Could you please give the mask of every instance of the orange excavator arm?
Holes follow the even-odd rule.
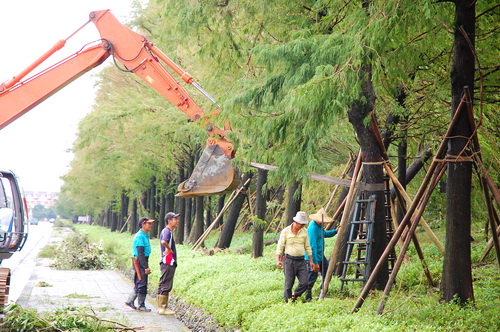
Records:
[[[86,45],[78,52],[28,78],[24,78],[55,52],[64,46],[65,40],[60,41],[31,65],[14,78],[0,85],[0,130],[4,127],[88,71],[100,65],[110,56],[123,65],[127,71],[137,75],[174,105],[195,121],[201,121],[209,136],[207,146],[190,178],[179,186],[179,197],[191,197],[222,193],[232,190],[238,183],[230,160],[234,157],[235,151],[232,143],[227,137],[226,133],[230,128],[221,129],[213,125],[208,119],[203,117],[204,112],[174,77],[164,66],[168,67],[173,71],[186,83],[195,87],[205,96],[215,103],[214,99],[199,86],[188,73],[184,71],[170,59],[145,37],[133,31],[119,22],[109,10],[90,12],[88,23],[93,21],[102,38],[97,42]]]

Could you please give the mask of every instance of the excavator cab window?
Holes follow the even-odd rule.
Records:
[[[13,228],[14,212],[12,205],[13,200],[12,197],[12,189],[10,183],[7,179],[2,177],[0,180],[0,233],[11,232]]]
[[[9,171],[0,171],[0,261],[11,256],[16,251],[20,250],[24,244],[27,238],[27,213],[24,199],[24,195],[17,178],[15,174]]]

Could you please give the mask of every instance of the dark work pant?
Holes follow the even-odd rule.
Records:
[[[163,263],[160,263],[161,276],[160,278],[159,285],[157,293],[159,295],[168,295],[169,293],[172,289],[173,285],[173,281],[176,268],[176,264],[172,265],[168,265]]]
[[[309,264],[307,264],[308,276],[308,286],[306,290],[311,291],[318,277],[318,275],[320,272],[322,276],[321,287],[322,289],[324,278],[324,274],[326,274],[328,267],[329,263],[325,256],[324,255],[322,261],[319,262],[319,268],[320,268],[319,272],[312,271],[311,272]]]
[[[284,299],[286,301],[292,297],[292,290],[296,277],[299,282],[293,293],[298,297],[302,295],[306,291],[308,283],[307,262],[305,259],[297,260],[285,258],[284,271],[285,278]]]
[[[135,270],[135,266],[134,269],[134,289],[137,294],[147,294],[148,275],[145,273],[145,269],[139,266],[139,269],[142,280],[139,280],[137,273]]]

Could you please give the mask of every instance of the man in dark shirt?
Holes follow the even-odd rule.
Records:
[[[176,312],[167,308],[169,294],[173,286],[173,280],[177,264],[177,253],[174,239],[173,232],[177,227],[179,223],[179,214],[172,212],[168,212],[165,216],[166,227],[161,231],[160,238],[160,247],[162,260],[161,260],[160,265],[161,275],[157,294],[158,310],[158,314],[167,315],[172,315]]]

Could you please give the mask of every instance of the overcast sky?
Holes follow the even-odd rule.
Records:
[[[78,123],[91,109],[95,96],[93,76],[107,64],[103,64],[84,75],[0,131],[0,169],[12,169],[20,178],[25,191],[59,191],[62,181],[58,178],[67,173],[70,162],[73,156],[69,151],[76,137]],[[2,32],[0,36],[0,82],[5,82],[18,74],[54,45],[59,39],[65,39],[87,22],[89,13],[95,10],[111,9],[114,15],[123,23],[127,22],[131,15],[131,0],[0,0],[0,24]],[[60,59],[77,52],[85,43],[100,39],[96,27],[91,23],[69,40],[64,48],[56,53],[53,57]]]

